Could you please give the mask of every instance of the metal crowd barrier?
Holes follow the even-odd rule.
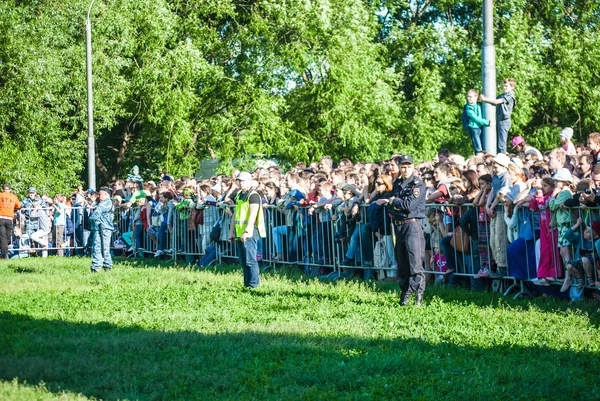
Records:
[[[49,206],[37,208],[22,208],[18,211],[13,226],[13,233],[9,247],[9,258],[23,258],[35,255],[45,257],[49,255],[68,256],[85,255],[90,232],[84,228],[86,207],[65,207],[64,212],[64,220],[57,221],[58,225],[54,223],[55,206]],[[47,229],[43,230],[40,224],[40,219],[47,219]]]
[[[471,205],[427,204],[427,218],[421,222],[428,242],[424,257],[426,274],[433,280],[449,283],[461,277],[468,278],[472,286],[476,284],[475,278],[494,278],[494,272],[503,271],[497,283],[506,285],[505,294],[517,289],[517,297],[528,293],[526,281],[541,285],[560,284],[564,277],[565,266],[557,244],[565,230],[550,226],[551,213],[547,210],[530,211],[528,206],[510,209],[500,205],[494,218],[488,217],[482,207]],[[356,215],[341,212],[334,207],[295,207],[287,201],[277,205],[265,205],[263,209],[267,236],[260,241],[258,250],[259,258],[265,268],[281,265],[297,265],[302,267],[307,275],[334,277],[360,275],[364,278],[393,278],[398,274],[394,253],[394,230],[387,213],[383,213],[383,220],[376,225],[368,221],[368,205],[362,205]],[[228,242],[232,206],[203,205],[198,208],[172,208],[168,213],[156,215],[150,207],[146,211],[145,220],[141,207],[121,207],[116,209],[112,247],[114,254],[132,257],[163,256],[175,260],[179,259],[198,264],[208,256],[207,264],[238,261],[237,245]],[[54,207],[36,208],[22,208],[17,215],[16,234],[8,255],[15,257],[27,257],[32,254],[68,256],[89,254],[89,227],[85,225],[92,207],[72,207],[65,209],[67,223],[63,226],[51,226],[49,233],[39,230],[39,217],[32,217],[42,211],[52,223]],[[600,208],[569,208],[571,215],[570,228],[580,217],[583,221],[574,237],[583,239],[585,226],[591,227],[591,221],[600,221]],[[599,281],[595,248],[600,250],[600,239],[591,242],[591,250],[586,250],[585,256],[590,260],[583,273],[595,281]],[[222,226],[216,241],[210,238],[216,224]],[[575,259],[577,245],[570,244],[570,259]],[[540,264],[544,267],[543,277],[537,275]],[[581,263],[577,260],[576,266],[581,270]]]

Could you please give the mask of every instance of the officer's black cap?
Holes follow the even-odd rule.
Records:
[[[399,157],[398,155],[398,160],[397,164],[414,164],[414,161],[412,156],[408,155],[400,155]]]

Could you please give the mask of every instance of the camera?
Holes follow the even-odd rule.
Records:
[[[584,191],[585,194],[588,195],[592,194],[593,192],[591,188],[586,188]]]

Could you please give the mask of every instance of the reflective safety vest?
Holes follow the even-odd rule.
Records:
[[[236,199],[235,213],[234,214],[235,233],[238,238],[244,233],[248,224],[248,218],[250,214],[250,204],[249,199],[252,194],[258,194],[256,191],[252,190],[245,194],[239,193]],[[266,236],[266,231],[263,213],[263,208],[261,203],[259,203],[259,209],[254,227],[258,229],[260,237],[265,238]]]

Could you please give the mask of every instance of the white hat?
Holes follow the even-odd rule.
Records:
[[[503,153],[499,153],[493,158],[493,162],[498,164],[506,168],[507,168],[510,162],[510,158],[507,155]]]
[[[563,137],[564,137],[569,140],[573,137],[573,129],[569,127],[568,127],[561,129],[560,136]]]
[[[523,163],[521,159],[517,157],[513,157],[512,159],[511,157],[511,162],[517,166],[518,167],[522,169],[523,167]]]
[[[565,168],[561,168],[556,172],[552,178],[556,181],[561,181],[571,183],[572,181],[572,176],[569,170]]]
[[[242,181],[246,181],[251,180],[253,179],[251,174],[247,172],[241,172],[237,175],[236,179]]]
[[[463,167],[466,165],[465,158],[461,155],[454,154],[450,156],[449,159],[450,160],[459,166]]]

